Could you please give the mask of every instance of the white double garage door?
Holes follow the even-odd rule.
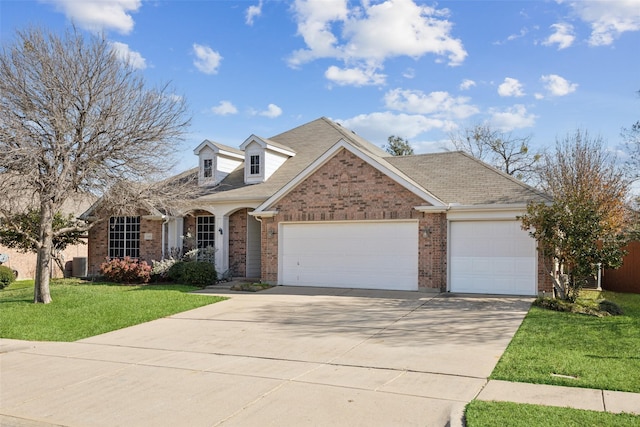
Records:
[[[278,283],[284,285],[400,290],[418,290],[418,248],[420,231],[416,221],[346,221],[338,222],[281,223],[279,233],[279,250]],[[448,264],[449,290],[453,292],[522,295],[534,295],[536,291],[536,256],[535,241],[522,231],[518,221],[451,221],[449,225]]]

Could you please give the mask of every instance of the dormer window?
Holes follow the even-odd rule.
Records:
[[[291,157],[295,156],[295,152],[290,148],[276,142],[253,135],[240,145],[240,149],[244,151],[245,164],[244,169],[245,184],[256,184],[264,182],[281,166]]]
[[[205,140],[193,151],[199,158],[198,184],[202,186],[213,186],[218,184],[243,162],[245,158],[245,154],[240,150],[218,143],[207,140]]]
[[[204,159],[203,162],[203,177],[206,178],[211,178],[213,175],[213,159]]]
[[[251,155],[250,158],[250,174],[253,175],[259,175],[260,173],[260,155]]]

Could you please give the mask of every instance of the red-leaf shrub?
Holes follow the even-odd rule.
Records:
[[[121,258],[107,259],[107,261],[101,264],[100,269],[101,274],[108,280],[119,283],[147,283],[150,279],[152,267],[145,262],[147,261],[140,261],[127,257]]]

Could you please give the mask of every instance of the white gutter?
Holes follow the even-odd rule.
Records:
[[[255,211],[253,211],[248,213],[250,215],[256,218],[271,218],[278,214],[278,211],[259,211],[261,212]]]

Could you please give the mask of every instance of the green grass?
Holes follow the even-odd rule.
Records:
[[[522,404],[506,402],[488,402],[475,400],[468,405],[465,414],[467,427],[492,427],[496,426],[523,427],[592,427],[617,427],[636,426],[640,425],[640,417],[629,414],[616,414],[567,408]]]
[[[624,315],[599,318],[580,314],[553,311],[532,307],[492,374],[490,378],[511,381],[558,385],[636,392],[640,392],[640,295],[605,292],[603,296],[621,306],[624,311]],[[557,377],[552,374],[569,376],[574,378]]]
[[[33,303],[33,281],[19,281],[0,291],[0,337],[25,340],[42,341],[73,341],[168,316],[180,312],[221,301],[226,298],[204,295],[189,294],[197,287],[178,285],[161,285],[125,286],[106,283],[92,283],[68,280],[53,280],[50,287],[53,303],[44,305]]]

